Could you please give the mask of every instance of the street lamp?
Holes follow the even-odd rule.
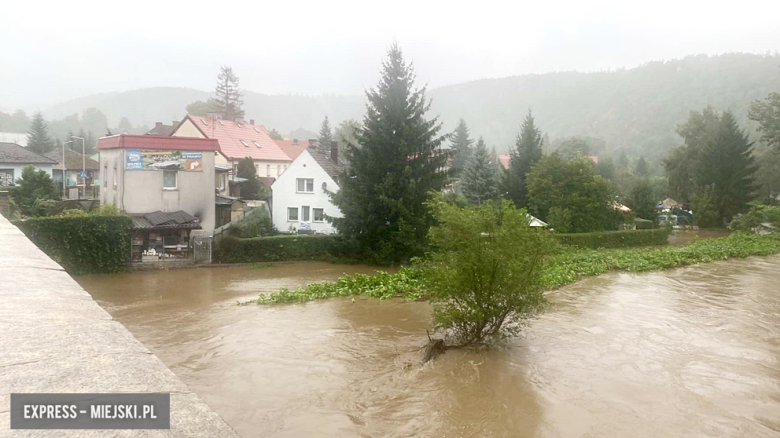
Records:
[[[62,179],[63,193],[63,197],[67,197],[66,186],[66,182],[65,178],[66,172],[65,146],[65,145],[69,143],[73,143],[73,141],[65,141],[67,142],[63,142],[62,149]]]

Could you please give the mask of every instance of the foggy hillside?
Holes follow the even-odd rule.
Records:
[[[582,135],[604,139],[609,151],[624,147],[629,154],[656,159],[680,141],[674,132],[676,126],[686,120],[689,111],[712,105],[719,110],[732,109],[743,126],[753,133],[755,129],[746,118],[748,103],[780,89],[780,55],[726,54],[719,56],[690,56],[683,59],[664,62],[651,62],[634,69],[592,73],[565,72],[481,80],[433,89],[428,94],[433,99],[432,114],[439,114],[446,130],[451,130],[461,116],[465,119],[475,137],[482,134],[488,144],[502,151],[512,144],[520,123],[530,105],[539,125],[552,139],[569,136]],[[184,88],[162,87],[90,96],[56,105],[45,111],[46,118],[60,118],[94,106],[105,113],[112,127],[124,115],[134,124],[153,125],[155,121],[169,122],[183,117],[187,103],[208,98],[208,92]],[[323,117],[327,114],[334,126],[348,118],[361,119],[364,111],[364,96],[332,96],[268,95],[247,91],[244,97],[245,117],[285,133],[301,127],[316,132]]]

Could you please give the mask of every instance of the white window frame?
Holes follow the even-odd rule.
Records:
[[[313,194],[314,192],[314,179],[312,178],[296,178],[296,193],[306,193]],[[303,181],[303,186],[304,190],[300,190],[300,182]],[[311,190],[308,190],[309,183],[307,182],[311,181]]]
[[[246,147],[249,147],[249,144],[245,141],[241,139],[238,140]]]
[[[163,190],[177,190],[178,188],[178,171],[169,171],[165,170],[167,171],[163,171]],[[170,173],[174,174],[174,186],[172,187],[166,187],[165,184],[165,174],[172,174]]]
[[[309,206],[301,206],[301,213],[300,218],[301,218],[300,222],[310,222],[311,220],[311,207]]]
[[[288,207],[287,210],[287,221],[290,222],[298,222],[300,216],[299,215],[298,207]],[[295,216],[296,216],[293,220],[290,213],[294,210],[295,212]]]
[[[279,163],[277,166],[277,176],[280,176],[282,172],[281,166],[282,167]]]
[[[266,167],[266,177],[270,177],[270,164],[267,164]]]
[[[2,168],[4,169],[0,169],[0,173],[1,172],[10,176],[10,178],[8,186],[3,186],[5,185],[0,184],[0,187],[10,187],[15,186],[15,173],[14,168]]]
[[[260,144],[256,141],[252,140],[254,141],[252,141],[256,147],[261,148]]]
[[[317,223],[323,223],[325,220],[324,208],[313,208],[312,211],[312,222]],[[318,209],[321,213],[321,219],[317,221],[317,213]]]

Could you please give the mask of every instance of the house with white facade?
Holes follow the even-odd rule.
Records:
[[[22,171],[25,166],[32,165],[37,170],[42,170],[52,177],[52,169],[56,161],[47,157],[33,152],[15,143],[0,142],[0,186],[13,186],[22,175]]]
[[[305,231],[320,234],[331,234],[337,231],[325,217],[342,217],[341,211],[332,204],[327,192],[337,192],[340,188],[338,184],[338,175],[343,169],[338,159],[338,147],[334,144],[328,153],[315,148],[304,149],[271,186],[273,192],[272,203],[272,217],[274,226],[282,233],[290,233]]]

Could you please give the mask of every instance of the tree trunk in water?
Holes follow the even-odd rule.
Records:
[[[429,343],[426,347],[424,355],[422,360],[422,364],[424,364],[431,360],[436,358],[438,355],[442,354],[446,351],[446,347],[443,340],[439,339],[431,339]]]

